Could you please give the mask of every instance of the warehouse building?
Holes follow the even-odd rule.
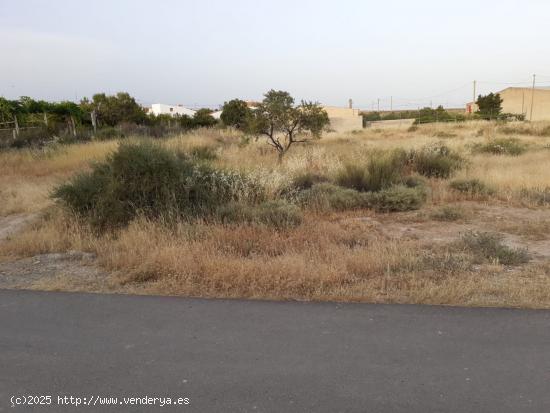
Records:
[[[506,113],[518,115],[524,115],[526,120],[538,121],[545,120],[550,120],[550,88],[541,87],[537,88],[510,87],[498,92],[502,100],[502,113]],[[470,114],[477,111],[477,105],[471,102],[466,105],[466,113]]]

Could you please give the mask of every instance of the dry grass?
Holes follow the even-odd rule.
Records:
[[[147,293],[199,296],[362,301],[493,306],[550,307],[550,264],[543,260],[512,268],[494,264],[475,265],[469,253],[453,243],[429,243],[413,238],[390,237],[370,221],[356,218],[376,215],[369,211],[307,216],[304,223],[295,229],[276,230],[254,225],[237,225],[233,226],[180,223],[171,225],[139,219],[116,234],[97,236],[73,218],[51,206],[48,194],[52,187],[69,176],[85,169],[91,160],[100,160],[116,147],[117,142],[95,142],[56,148],[40,152],[25,150],[0,153],[0,216],[19,212],[46,211],[44,219],[0,246],[0,258],[6,260],[43,253],[73,250],[96,252],[100,266],[113,273],[111,282],[127,291]],[[275,155],[262,141],[243,145],[237,132],[201,131],[165,140],[163,144],[175,150],[186,150],[198,146],[213,146],[218,154],[216,166],[242,170],[254,175],[274,193],[294,176],[306,171],[335,176],[343,163],[363,160],[372,149],[418,148],[441,140],[470,160],[469,166],[457,174],[458,178],[477,178],[496,189],[496,195],[480,197],[451,190],[446,180],[430,179],[429,207],[433,209],[455,202],[467,200],[504,206],[525,202],[518,197],[520,188],[550,188],[550,150],[543,148],[550,142],[550,138],[534,135],[545,125],[533,125],[533,135],[522,134],[515,136],[530,145],[530,151],[520,156],[470,155],[471,143],[503,135],[496,125],[485,123],[450,125],[423,125],[414,132],[403,130],[369,130],[347,135],[330,135],[312,146],[296,146],[280,166]],[[497,229],[531,239],[544,239],[536,224],[509,221]],[[419,220],[429,220],[429,214],[424,214]],[[466,216],[475,216],[474,212],[467,210]]]

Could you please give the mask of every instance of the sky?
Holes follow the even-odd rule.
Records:
[[[328,105],[346,106],[350,97],[360,109],[401,109],[440,104],[457,108],[473,98],[473,80],[478,80],[477,93],[497,91],[509,86],[530,86],[533,74],[537,74],[537,85],[550,87],[550,0],[431,1],[291,0],[179,0],[96,0],[89,2],[78,0],[0,0],[0,95],[12,99],[25,96],[48,100],[78,100],[98,92],[113,93],[127,91],[143,104],[157,103],[182,104],[192,107],[216,107],[233,98],[258,101],[268,89],[286,90],[296,98],[321,102]]]

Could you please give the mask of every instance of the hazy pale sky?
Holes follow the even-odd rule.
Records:
[[[26,95],[47,100],[73,100],[99,92],[127,91],[143,103],[161,102],[214,107],[232,98],[259,99],[270,88],[288,90],[298,99],[316,100],[326,104],[345,106],[352,97],[356,107],[370,109],[379,97],[381,109],[388,109],[392,95],[394,108],[425,106],[431,103],[458,106],[471,99],[473,79],[479,80],[478,92],[497,91],[513,83],[528,86],[535,72],[541,85],[550,86],[550,0],[431,1],[276,0],[186,1],[96,0],[87,2],[76,0],[0,0],[0,95],[10,98]]]

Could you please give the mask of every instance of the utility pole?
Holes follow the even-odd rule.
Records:
[[[393,112],[393,96],[390,96],[390,111]]]
[[[350,97],[349,101],[348,99],[349,109],[352,109],[353,107],[353,101]]]
[[[474,106],[476,103],[476,90],[477,82],[475,79],[473,82],[473,98],[472,111],[474,107]]]
[[[533,112],[534,100],[535,86],[536,78],[536,74],[533,74],[532,94],[531,99],[530,118],[529,120],[532,121],[533,119]]]
[[[378,98],[377,101],[377,111],[380,112],[380,98]]]

